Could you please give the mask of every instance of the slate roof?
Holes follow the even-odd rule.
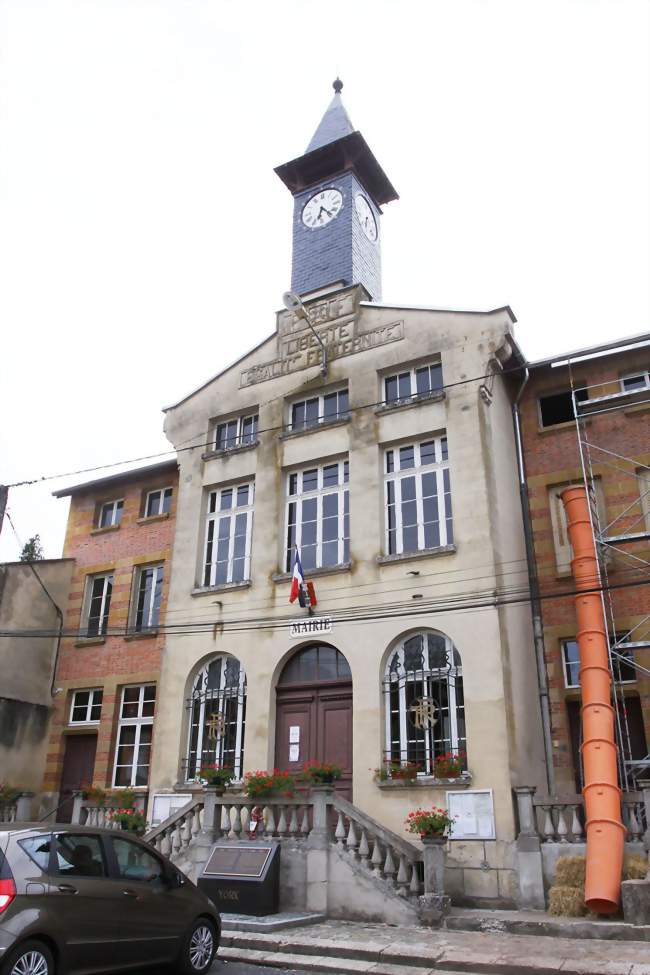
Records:
[[[341,94],[337,91],[332,99],[321,120],[306,150],[306,154],[354,132],[354,127],[342,102]]]

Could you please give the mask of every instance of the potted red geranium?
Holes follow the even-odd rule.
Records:
[[[421,840],[432,839],[444,839],[446,832],[453,824],[454,819],[449,816],[446,810],[438,807],[432,807],[428,809],[418,809],[409,813],[404,823],[410,832],[419,834]]]

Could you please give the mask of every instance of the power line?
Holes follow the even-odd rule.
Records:
[[[450,601],[442,598],[414,607],[405,603],[395,604],[396,608],[387,612],[374,610],[372,606],[362,607],[363,612],[348,613],[344,610],[331,613],[323,611],[324,615],[331,617],[333,623],[353,623],[370,622],[451,612],[492,609],[503,606],[531,603],[530,593],[522,589],[504,593],[497,590],[487,590],[483,593],[467,593]],[[171,636],[179,636],[210,633],[216,629],[219,633],[228,632],[247,632],[282,628],[289,623],[308,620],[309,617],[285,616],[224,621],[217,619],[171,624],[162,624],[156,628],[158,633]],[[575,589],[539,595],[540,600],[549,600],[579,596],[588,593],[601,593],[650,585],[650,580],[636,580],[630,582],[594,587],[587,590]],[[22,637],[41,638],[55,634],[47,630],[1,630],[0,637]],[[136,631],[126,628],[112,628],[97,637],[121,637],[134,635]],[[64,632],[65,637],[86,639],[78,628]],[[465,602],[459,601],[466,596],[473,597]]]
[[[29,486],[66,477],[71,477],[89,473],[93,473],[113,467],[157,459],[204,447],[206,450],[212,445],[208,442],[199,443],[188,446],[183,445],[194,439],[205,438],[205,429],[182,442],[181,446],[157,453],[106,463],[97,466],[23,480],[6,485],[9,488]],[[495,375],[503,375],[520,371],[520,367],[512,367],[508,369],[502,369],[497,373],[489,373],[445,384],[427,396],[408,398],[415,402],[427,403],[437,393],[460,386],[491,378]],[[369,409],[391,406],[384,400],[350,407],[345,411],[344,416]],[[290,430],[292,425],[280,424],[256,430],[256,434]],[[259,406],[264,406],[276,399],[283,399],[294,394],[296,390],[275,396]],[[302,388],[306,384],[302,382],[296,389]],[[132,472],[126,471],[125,475]]]

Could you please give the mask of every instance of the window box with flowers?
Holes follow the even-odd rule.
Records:
[[[250,799],[262,799],[277,796],[293,796],[295,785],[295,777],[288,772],[274,769],[270,771],[258,771],[246,773],[244,777],[244,790]]]
[[[316,786],[331,785],[342,777],[342,768],[334,763],[311,760],[305,763],[302,772],[299,776],[299,780],[313,787]]]
[[[453,825],[454,819],[448,815],[447,810],[434,806],[429,809],[420,808],[408,813],[405,824],[409,832],[418,834],[421,839],[437,838],[442,840],[446,835],[448,830]]]
[[[381,767],[374,769],[374,778],[379,788],[384,789],[423,787],[447,787],[452,785],[456,788],[468,788],[471,784],[471,774],[466,768],[466,753],[462,751],[441,754],[432,761],[432,774],[423,773],[421,764],[412,761],[384,760]]]
[[[204,765],[199,769],[198,778],[204,782],[207,787],[215,789],[218,794],[223,794],[226,786],[228,786],[234,777],[234,769],[229,766],[223,766],[218,763],[213,763]]]

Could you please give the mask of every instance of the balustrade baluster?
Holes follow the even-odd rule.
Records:
[[[303,836],[307,836],[310,832],[309,817],[309,808],[311,808],[307,805],[304,807],[301,824],[300,831]]]
[[[409,876],[407,868],[407,857],[403,854],[400,856],[399,867],[396,880],[398,887],[398,892],[400,896],[407,896],[408,888],[408,882]]]
[[[382,852],[379,840],[376,836],[373,839],[373,847],[371,859],[371,865],[373,870],[373,874],[378,877],[382,877],[382,867],[384,858]]]
[[[573,837],[573,842],[577,843],[582,842],[583,832],[579,814],[579,804],[574,804],[570,806],[571,812],[571,833]]]
[[[558,812],[557,833],[560,843],[568,843],[567,837],[568,831],[565,815],[565,810],[567,808],[563,805],[558,806]]]
[[[173,859],[177,857],[181,851],[182,847],[182,830],[178,821],[177,821],[173,828],[172,837],[172,851],[171,858]]]
[[[335,836],[337,843],[337,845],[342,846],[346,838],[346,832],[343,813],[339,812],[338,817],[337,826],[335,832]]]
[[[543,805],[542,807],[544,814],[544,822],[542,831],[544,838],[544,842],[553,842],[555,837],[555,828],[552,815],[552,807],[549,805]]]
[[[355,826],[353,820],[349,818],[349,827],[346,842],[347,849],[353,854],[355,854],[359,843],[356,833]]]
[[[231,831],[231,809],[229,805],[224,803],[221,807],[220,831],[223,838],[228,838]]]
[[[197,806],[194,811],[192,818],[191,825],[191,838],[194,840],[199,833],[201,828],[200,817],[200,808]]]
[[[397,870],[392,853],[391,847],[387,845],[386,848],[386,855],[383,867],[383,871],[388,880],[394,883]]]
[[[237,839],[240,839],[242,836],[242,819],[241,817],[242,807],[238,805],[234,807],[234,815],[232,825],[232,831]]]
[[[278,822],[277,831],[280,836],[286,836],[287,830],[286,808],[283,804],[280,808],[280,814]]]
[[[161,840],[161,845],[160,849],[162,854],[168,858],[170,857],[171,851],[171,838],[170,834],[171,832],[170,828],[166,828],[163,832]]]
[[[362,829],[360,842],[358,850],[358,854],[362,864],[367,866],[368,861],[370,854],[370,850],[366,830]]]
[[[295,837],[298,833],[298,817],[297,819],[298,806],[292,805],[291,809],[291,813],[289,825],[289,832],[290,836]]]
[[[642,831],[639,822],[637,815],[637,806],[636,802],[629,803],[629,815],[628,830],[632,841],[640,840]]]
[[[418,873],[418,867],[416,862],[411,862],[411,875],[409,888],[409,892],[413,895],[419,895],[420,891],[420,883]]]
[[[266,807],[267,813],[265,833],[266,837],[271,837],[274,835],[276,827],[274,809],[272,805],[268,805],[270,806]]]

